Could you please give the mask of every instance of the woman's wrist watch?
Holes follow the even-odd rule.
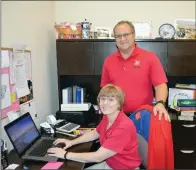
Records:
[[[67,150],[64,155],[64,159],[68,159],[66,157],[68,153]]]
[[[161,100],[157,101],[154,105],[154,106],[160,103],[165,107],[166,106],[166,102],[162,101],[164,100]]]

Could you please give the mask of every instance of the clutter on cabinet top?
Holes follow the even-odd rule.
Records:
[[[85,21],[81,22],[82,28],[82,38],[85,39],[89,39],[91,26],[92,23],[88,22],[86,18]]]
[[[92,23],[85,19],[84,21],[77,23],[76,24],[67,22],[61,22],[60,24],[56,24],[55,22],[55,27],[57,35],[56,38],[59,39],[114,39],[114,35],[112,33],[112,29],[105,27],[92,27]]]
[[[55,28],[57,32],[57,39],[82,39],[82,27],[81,23],[77,23],[75,24],[67,22],[62,22],[64,23],[56,24],[55,22]]]
[[[61,24],[56,24],[55,22],[55,27],[57,35],[56,38],[59,39],[89,39],[90,35],[91,24],[93,23],[88,22],[86,18],[83,22],[76,23],[64,22],[59,23]]]

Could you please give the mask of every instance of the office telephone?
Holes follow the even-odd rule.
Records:
[[[65,120],[59,119],[61,120],[56,120],[56,118],[52,115],[50,115],[46,117],[46,121],[48,122],[44,122],[45,126],[48,126],[46,127],[54,130],[50,130],[52,131],[55,130],[53,131],[58,131],[66,133],[70,133],[79,128],[80,126],[79,124],[68,122]]]
[[[81,126],[79,125],[74,123],[68,122],[66,122],[65,120],[64,125],[60,126],[58,126],[55,128],[57,132],[58,131],[68,133],[70,133],[79,128]]]

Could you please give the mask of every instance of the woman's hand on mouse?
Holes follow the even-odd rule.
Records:
[[[66,151],[60,148],[51,148],[47,150],[49,156],[54,156],[59,158],[64,159],[64,154],[65,156]]]
[[[65,145],[66,146],[62,149],[66,150],[66,149],[71,147],[72,146],[74,145],[72,144],[71,140],[63,139],[59,139],[61,138],[57,139],[54,143],[54,145],[56,145],[60,143],[64,143]]]

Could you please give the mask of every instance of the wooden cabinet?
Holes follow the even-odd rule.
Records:
[[[70,41],[72,42],[66,41],[61,41],[57,42],[57,60],[58,70],[58,74],[63,75],[93,75],[94,73],[94,63],[93,48],[93,44],[90,42],[76,42]]]
[[[180,41],[178,42],[168,42],[168,76],[196,76],[196,41]]]
[[[101,75],[103,64],[106,57],[116,51],[116,45],[114,40],[76,40],[78,41],[70,40],[57,40],[57,56],[58,70],[58,74],[63,75]],[[164,69],[168,76],[196,76],[196,40],[136,40],[137,45],[144,49],[154,52],[159,58],[162,64]]]
[[[160,42],[156,41],[158,42],[137,42],[137,43],[139,47],[144,49],[150,51],[154,52],[158,57],[160,60],[160,61],[162,64],[165,71],[166,73],[167,71],[167,42]]]
[[[105,59],[108,55],[110,55],[116,51],[117,50],[115,42],[95,42],[93,46],[94,51],[95,63],[95,70],[94,74],[97,75],[101,75],[102,71],[102,69]]]
[[[176,115],[174,120],[173,118],[171,122],[172,124],[172,132],[173,138],[174,156],[174,165],[175,169],[196,169],[196,119],[193,120],[195,121],[186,121],[178,120]]]

